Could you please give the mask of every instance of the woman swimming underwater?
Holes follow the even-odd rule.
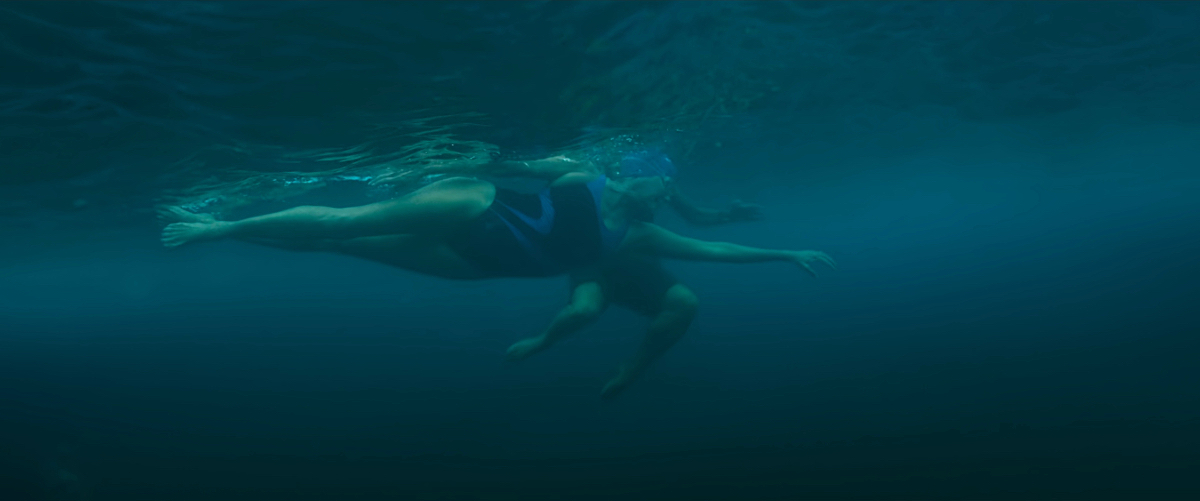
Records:
[[[762,249],[721,242],[709,242],[684,237],[647,222],[669,190],[670,177],[649,176],[612,180],[602,175],[571,171],[554,179],[547,188],[536,194],[524,194],[496,188],[491,182],[469,178],[452,178],[438,181],[399,198],[361,206],[345,208],[303,206],[236,221],[217,221],[176,209],[171,210],[180,221],[165,226],[161,238],[168,248],[201,241],[235,239],[292,249],[321,250],[363,257],[419,273],[453,279],[481,279],[495,277],[535,277],[559,275],[599,263],[605,257],[620,251],[674,259],[738,263],[789,261],[814,274],[813,263],[833,264],[832,258],[821,252]]]
[[[350,208],[304,206],[228,223],[178,208],[164,208],[164,217],[177,221],[164,228],[162,240],[169,247],[207,240],[236,239],[291,250],[325,251],[355,256],[425,274],[454,279],[481,279],[495,277],[539,277],[599,270],[603,277],[612,275],[613,263],[629,263],[631,258],[660,258],[740,263],[783,261],[794,263],[815,276],[814,264],[834,265],[832,258],[818,251],[768,250],[721,242],[709,242],[684,237],[649,223],[658,205],[672,193],[672,171],[649,168],[629,169],[617,180],[561,159],[493,164],[492,176],[536,176],[552,181],[538,194],[524,194],[497,188],[492,183],[472,178],[452,178],[439,181],[396,199]],[[648,336],[638,355],[605,387],[604,396],[614,396],[635,379],[679,337]],[[681,335],[690,319],[689,315],[682,324]],[[579,305],[587,297],[572,298]]]

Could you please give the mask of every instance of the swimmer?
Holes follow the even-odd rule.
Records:
[[[174,221],[163,230],[162,241],[169,248],[202,241],[234,239],[292,250],[323,251],[359,257],[424,274],[453,279],[483,279],[497,277],[543,277],[594,269],[617,255],[737,263],[788,261],[815,275],[814,264],[834,265],[833,260],[822,252],[762,249],[721,242],[709,242],[683,237],[649,222],[659,204],[670,198],[672,177],[664,172],[615,180],[578,162],[557,158],[533,162],[501,162],[492,174],[519,177],[541,177],[551,182],[538,194],[523,194],[498,188],[488,181],[459,177],[442,180],[392,200],[350,208],[304,206],[237,221],[221,221],[175,208],[165,208],[159,213]],[[630,383],[686,329],[687,322],[674,322],[678,335],[649,336],[638,356],[606,387],[605,395],[614,395]],[[690,301],[687,293],[674,295]]]
[[[547,348],[592,323],[613,303],[650,318],[650,325],[637,352],[603,388],[602,397],[612,398],[626,388],[685,334],[697,311],[697,296],[663,267],[660,259],[643,255],[618,252],[598,264],[570,272],[570,299],[540,335],[520,340],[509,347],[505,356],[511,361],[520,361]],[[470,172],[450,166],[430,166],[422,169],[399,172],[388,180],[418,175],[474,174],[495,177],[523,177],[546,178],[570,172],[589,173],[602,172],[614,180],[647,177],[675,178],[675,165],[666,155],[656,151],[641,151],[624,155],[618,163],[604,167],[562,156],[530,161],[512,161],[490,164]],[[758,219],[761,215],[761,207],[736,201],[726,210],[701,209],[687,199],[671,184],[664,201],[690,224],[705,226]]]
[[[634,357],[618,369],[617,373],[604,387],[601,394],[603,398],[613,398],[623,391],[685,334],[697,312],[698,300],[694,292],[664,268],[660,259],[628,253],[618,253],[595,266],[570,273],[570,299],[540,335],[520,340],[509,348],[506,355],[509,361],[520,361],[549,347],[592,323],[612,304],[624,307],[650,319],[650,324]],[[689,224],[706,226],[759,219],[761,215],[761,207],[736,201],[726,210],[701,209],[683,196],[673,186],[665,201]],[[675,169],[669,158],[659,152],[640,152],[624,156],[619,164],[604,171],[617,179],[655,175],[674,177]],[[583,169],[586,164],[557,156],[549,163],[563,163]],[[545,161],[530,164],[545,165]]]

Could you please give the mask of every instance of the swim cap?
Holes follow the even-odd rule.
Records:
[[[619,170],[618,177],[675,177],[676,169],[672,161],[664,154],[658,151],[642,151],[625,155],[621,160]]]

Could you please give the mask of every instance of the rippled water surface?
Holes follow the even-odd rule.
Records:
[[[1189,2],[575,2],[67,2],[0,2],[0,430],[0,500],[326,499],[1194,499],[1200,437],[1194,310],[1200,246],[1200,4]],[[701,203],[720,207],[737,198],[764,205],[762,222],[694,229],[668,214],[661,224],[691,236],[765,246],[825,249],[842,265],[815,281],[781,267],[669,264],[701,297],[701,312],[688,336],[645,381],[617,402],[601,403],[595,393],[644,328],[644,319],[617,309],[544,360],[514,368],[501,364],[506,345],[543,327],[565,300],[564,280],[449,283],[331,256],[221,243],[169,252],[160,248],[153,206],[164,201],[231,217],[307,203],[354,204],[396,196],[412,186],[371,180],[438,161],[473,163],[565,153],[599,158],[646,146],[667,150],[680,169],[679,187]]]

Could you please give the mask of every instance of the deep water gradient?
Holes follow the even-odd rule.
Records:
[[[778,2],[21,2],[0,8],[0,500],[577,500],[1010,499],[1183,500],[1200,498],[1200,340],[1194,305],[1200,297],[1200,31],[1200,5],[1183,2]],[[763,246],[824,249],[840,264],[816,280],[786,265],[668,264],[701,298],[701,311],[686,339],[616,402],[600,401],[598,390],[639,339],[645,320],[617,308],[578,336],[518,366],[502,362],[506,346],[543,328],[567,297],[565,279],[446,282],[336,256],[290,253],[231,242],[162,250],[152,205],[200,181],[325,170],[311,152],[354,149],[386,126],[465,112],[479,119],[453,137],[495,145],[502,155],[540,155],[614,136],[663,142],[681,170],[680,185],[693,199],[719,207],[738,197],[766,207],[762,222],[694,229],[668,213],[660,223],[687,235]],[[333,186],[292,198],[269,184],[247,189],[262,196],[245,211],[323,199],[354,204],[368,190]],[[371,156],[401,152],[402,142],[374,141]]]

